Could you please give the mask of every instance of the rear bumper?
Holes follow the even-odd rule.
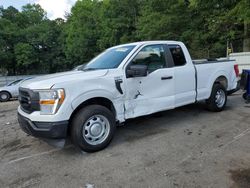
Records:
[[[59,138],[66,138],[67,136],[68,125],[68,121],[52,122],[33,122],[27,118],[18,113],[18,121],[20,125],[20,126],[24,132],[35,137],[48,138],[56,139]]]
[[[230,95],[238,91],[239,89],[240,91],[240,81],[238,81],[237,84],[236,88],[232,90],[227,91],[227,94]]]

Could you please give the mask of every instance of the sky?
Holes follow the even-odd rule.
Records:
[[[49,19],[64,18],[64,16],[66,12],[69,13],[71,8],[75,3],[78,0],[0,0],[0,6],[2,6],[5,8],[9,7],[7,6],[12,6],[20,10],[22,6],[27,4],[29,3],[33,4],[33,3],[41,5],[41,6],[47,13],[47,15]]]

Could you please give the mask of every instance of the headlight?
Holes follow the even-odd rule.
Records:
[[[51,115],[56,113],[62,104],[65,98],[65,93],[63,89],[53,89],[49,90],[37,90],[37,91],[39,94],[40,101],[39,99],[40,107],[40,114],[42,114]]]

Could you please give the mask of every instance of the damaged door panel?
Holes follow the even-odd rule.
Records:
[[[167,68],[165,50],[163,45],[159,44],[160,45],[148,45],[141,49],[131,62],[132,65],[147,65],[148,69],[148,74],[143,77],[131,77],[126,79],[126,89],[127,87],[126,94],[125,107],[126,109],[125,114],[125,118],[130,118],[138,116],[144,115],[163,110],[170,109],[174,107],[174,68]],[[169,79],[163,79],[167,77]]]

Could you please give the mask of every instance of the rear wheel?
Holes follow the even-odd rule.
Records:
[[[244,100],[247,100],[247,93],[243,93],[242,97],[243,97]]]
[[[210,111],[218,112],[223,110],[224,109],[227,102],[227,93],[225,87],[223,85],[215,83],[212,89],[212,91],[210,97],[207,101],[206,99],[207,106]]]
[[[10,94],[8,92],[2,91],[4,92],[0,92],[0,101],[3,102],[7,102],[10,98]]]
[[[97,105],[91,105],[83,108],[74,116],[71,127],[71,138],[74,144],[75,145],[84,151],[89,152],[93,152],[101,150],[108,146],[112,139],[116,128],[115,119],[114,115],[113,114],[110,110],[103,106]]]

